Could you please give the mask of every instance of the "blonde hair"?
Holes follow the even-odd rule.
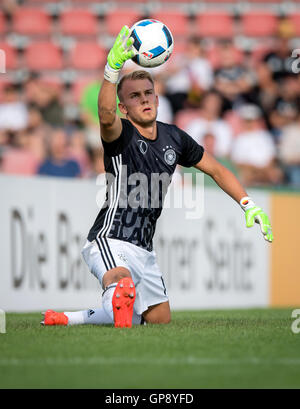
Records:
[[[126,80],[139,80],[148,79],[154,87],[154,82],[152,77],[147,71],[143,70],[137,70],[123,76],[118,84],[117,90],[117,94],[119,98],[120,101],[122,101],[121,93],[123,85]]]

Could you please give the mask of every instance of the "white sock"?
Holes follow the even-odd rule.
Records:
[[[103,308],[107,315],[111,318],[113,324],[114,320],[114,316],[113,311],[112,300],[115,289],[117,285],[117,283],[112,283],[114,284],[109,285],[105,290],[102,297],[102,304]],[[133,310],[132,324],[137,324],[137,325],[141,324],[141,319],[142,319],[141,315],[136,314],[135,310],[134,312]]]
[[[78,311],[74,312],[64,312],[64,313],[68,318],[68,325],[77,325],[84,324],[84,311]]]
[[[112,324],[113,322],[109,316],[106,313],[103,308],[98,308],[100,309],[96,309],[92,310],[92,309],[74,312],[64,312],[64,313],[68,318],[68,325],[73,325],[92,324],[96,325],[107,324]]]

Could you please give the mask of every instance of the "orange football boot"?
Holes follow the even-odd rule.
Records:
[[[136,296],[135,286],[132,279],[127,276],[119,281],[114,292],[112,300],[113,309],[114,317],[114,323],[115,327],[132,327],[133,306]]]
[[[56,312],[52,310],[47,310],[44,314],[44,320],[40,323],[43,325],[67,325],[68,323],[68,317],[62,312]]]

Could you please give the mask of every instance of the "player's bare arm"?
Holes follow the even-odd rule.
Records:
[[[229,195],[240,204],[245,213],[247,227],[252,227],[255,222],[260,224],[261,231],[265,239],[269,242],[273,242],[273,235],[269,219],[267,215],[261,208],[257,207],[251,198],[249,198],[242,185],[232,172],[222,165],[212,156],[205,152],[200,162],[195,165],[195,167],[213,178],[215,182],[219,185],[221,189]]]
[[[112,142],[120,136],[122,129],[122,125],[121,121],[119,117],[116,113],[117,108],[116,103],[116,85],[104,79],[99,95],[98,102],[98,112],[100,124],[101,133],[101,137],[107,142]]]
[[[233,199],[239,203],[241,199],[248,195],[239,181],[231,171],[230,171],[215,159],[213,156],[206,152],[205,151],[201,160],[195,167],[205,173],[212,177],[221,189],[231,196]]]

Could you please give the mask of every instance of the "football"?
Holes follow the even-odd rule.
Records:
[[[165,24],[157,20],[151,19],[145,19],[134,24],[131,28],[131,36],[134,40],[133,47],[136,53],[135,57],[131,58],[134,62],[143,67],[156,67],[162,64],[168,60],[173,52],[174,42],[172,34]]]

